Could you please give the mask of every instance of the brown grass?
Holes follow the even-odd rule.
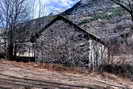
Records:
[[[55,64],[41,63],[27,62],[28,63],[22,62],[11,61],[5,60],[0,60],[0,62],[4,64],[9,64],[7,63],[12,64],[13,64],[13,65],[18,67],[32,69],[32,68],[39,69],[46,69],[50,71],[64,72],[77,74],[77,73],[81,74],[82,73],[89,73],[89,71],[87,69],[79,67],[66,67],[60,64]]]

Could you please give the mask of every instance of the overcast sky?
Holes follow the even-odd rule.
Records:
[[[53,13],[58,13],[63,11],[71,7],[80,0],[42,0],[38,1],[40,0],[34,0],[36,1],[35,4],[34,18],[37,18],[39,16],[39,2],[42,2],[40,3],[41,5],[40,9],[41,8],[43,8],[42,15],[40,16],[48,15],[50,13],[55,12]]]

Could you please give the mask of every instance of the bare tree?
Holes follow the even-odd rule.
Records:
[[[132,20],[133,22],[133,0],[110,0],[112,1],[124,9],[131,15]]]
[[[8,39],[7,40],[8,44],[7,49],[8,58],[12,58],[14,55],[14,48],[15,42],[14,35],[18,35],[19,34],[15,34],[15,32],[17,24],[28,19],[29,17],[28,18],[28,13],[27,4],[28,0],[1,0],[0,3],[0,23],[5,30],[6,28],[7,36]]]

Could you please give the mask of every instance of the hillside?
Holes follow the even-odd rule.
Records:
[[[133,89],[133,82],[130,80],[126,78],[119,77],[112,74],[106,73],[107,72],[101,73],[93,73],[85,72],[84,70],[84,73],[76,69],[68,69],[59,65],[41,64],[32,63],[28,63],[9,61],[0,61],[0,89],[45,89],[43,88],[48,89]]]

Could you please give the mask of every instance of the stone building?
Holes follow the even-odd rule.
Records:
[[[74,66],[91,67],[93,68],[99,66],[104,63],[108,56],[107,55],[107,45],[102,40],[86,31],[81,28],[72,22],[73,21],[68,20],[66,16],[58,15],[57,16],[53,16],[45,17],[33,20],[26,23],[23,23],[18,26],[19,35],[16,35],[15,38],[19,44],[18,46],[17,44],[17,54],[20,56],[26,56],[31,55],[35,57],[35,61],[45,62],[50,63],[58,63],[70,66]],[[31,49],[31,50],[29,53],[29,49]],[[26,24],[29,23],[31,24]],[[44,24],[43,22],[44,20]]]
[[[45,28],[42,29],[41,33],[38,32],[38,36],[35,41],[36,42],[35,53],[36,61],[39,61],[51,63],[58,63],[71,66],[81,66],[83,67],[98,66],[104,63],[105,59],[107,59],[107,52],[106,45],[104,42],[93,35],[85,31],[64,17],[62,16],[57,16],[54,20],[49,23],[48,26],[46,24]]]

